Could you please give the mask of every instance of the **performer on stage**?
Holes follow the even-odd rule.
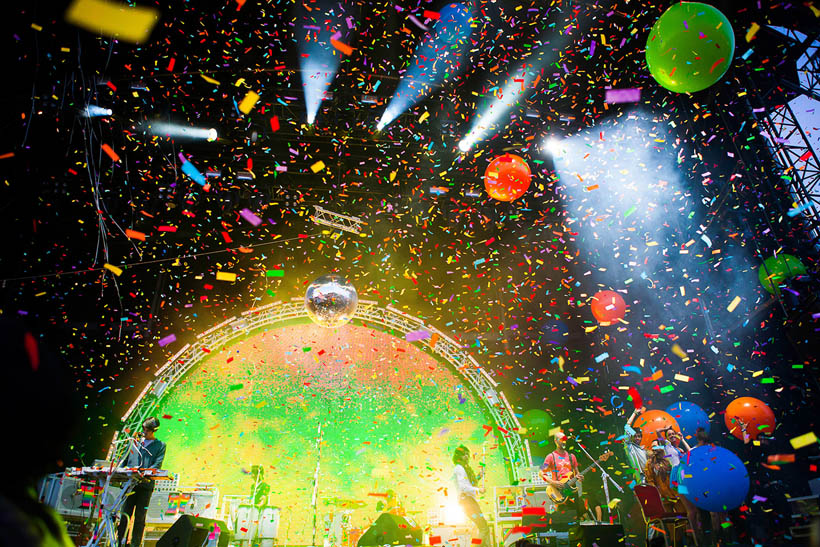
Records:
[[[661,431],[664,435],[662,442],[664,446],[665,456],[671,464],[670,481],[670,487],[676,491],[683,480],[681,476],[683,469],[681,465],[681,461],[691,450],[689,445],[679,432],[670,427]],[[689,519],[697,534],[700,542],[701,530],[699,512],[693,503],[683,496],[679,496]]]
[[[476,475],[470,465],[470,451],[466,446],[460,445],[454,452],[452,460],[454,464],[453,480],[457,497],[464,512],[475,524],[479,531],[482,546],[491,547],[490,532],[489,527],[476,498],[477,494],[484,493],[484,489],[477,487],[482,475]]]
[[[264,475],[264,468],[260,465],[253,465],[251,469],[251,475],[253,482],[251,488],[250,499],[252,506],[261,507],[267,505],[268,496],[270,492],[270,488],[269,484],[263,481]]]
[[[155,433],[160,426],[159,420],[153,416],[143,422],[142,434],[133,440],[127,457],[120,465],[124,467],[161,469],[166,451],[166,444],[155,437]],[[153,481],[147,480],[137,484],[131,493],[125,500],[122,506],[120,521],[118,528],[118,544],[123,545],[126,537],[129,519],[133,510],[133,528],[130,543],[131,547],[137,547],[141,545],[147,510],[154,487]]]
[[[646,465],[647,457],[645,449],[641,446],[642,436],[642,431],[640,428],[636,430],[632,426],[634,419],[645,411],[645,407],[641,407],[635,409],[628,419],[624,427],[624,433],[627,439],[624,445],[628,463],[633,471],[636,480],[639,484],[645,482],[644,471]]]
[[[406,515],[405,511],[398,499],[394,490],[388,489],[385,494],[385,500],[377,502],[376,510],[381,513],[388,513],[403,517]]]
[[[580,476],[576,457],[565,449],[567,436],[560,432],[554,435],[556,450],[547,455],[541,468],[541,475],[548,484],[559,490],[563,490],[565,481],[579,475],[577,490],[572,494],[568,496],[570,502],[574,504],[577,512],[577,519],[582,520],[588,515],[592,516],[594,510],[594,518],[600,522],[602,514],[601,507],[596,503],[588,503],[583,496],[582,482],[584,478]]]
[[[673,466],[666,454],[666,450],[663,442],[659,440],[654,440],[651,449],[651,453],[647,460],[645,471],[646,483],[657,488],[661,496],[665,512],[685,512],[686,508],[682,501],[682,497],[670,484],[671,471]]]

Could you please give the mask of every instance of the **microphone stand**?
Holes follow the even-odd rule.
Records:
[[[597,460],[590,455],[580,442],[576,442],[577,445],[602,473],[602,481],[607,507],[608,516],[611,517],[610,499],[608,481],[611,482],[620,493],[624,492],[623,490],[600,465]]]
[[[482,489],[486,490],[486,442],[482,442]]]
[[[313,481],[313,490],[311,503],[313,510],[313,534],[311,546],[316,547],[316,531],[317,509],[317,504],[318,486],[320,467],[321,446],[323,435],[322,428],[324,424],[321,422],[318,428],[317,453],[317,458],[315,471]]]

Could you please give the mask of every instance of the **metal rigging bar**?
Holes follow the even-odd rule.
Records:
[[[311,218],[314,223],[331,227],[340,230],[350,232],[356,234],[361,234],[362,227],[366,225],[360,218],[332,212],[314,204],[315,211]]]

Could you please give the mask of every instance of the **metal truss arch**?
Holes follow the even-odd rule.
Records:
[[[522,479],[529,480],[531,457],[528,442],[518,434],[520,425],[507,399],[496,383],[470,354],[451,338],[418,318],[389,306],[383,307],[372,301],[360,300],[353,320],[368,328],[377,325],[394,336],[403,337],[409,333],[423,331],[431,333],[425,340],[413,343],[418,347],[426,350],[450,364],[456,373],[470,386],[477,398],[482,401],[499,432],[511,479],[515,485]],[[308,319],[302,298],[287,302],[276,302],[244,312],[239,316],[228,319],[199,334],[196,341],[185,345],[155,373],[155,378],[148,383],[122,418],[120,429],[116,432],[109,448],[107,459],[119,461],[124,455],[125,443],[118,443],[117,439],[131,431],[138,430],[142,422],[154,413],[165,395],[190,371],[195,368],[214,351],[249,335],[256,330],[273,327],[291,321]]]

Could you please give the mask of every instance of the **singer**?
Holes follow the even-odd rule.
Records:
[[[160,426],[159,420],[153,416],[143,421],[143,429],[131,443],[129,452],[126,458],[120,465],[120,467],[161,469],[166,451],[166,444],[155,437],[155,432]],[[123,545],[127,532],[129,519],[133,517],[133,528],[131,536],[130,547],[137,547],[141,545],[147,510],[154,487],[153,481],[147,480],[137,484],[132,492],[125,500],[122,507],[118,529],[118,545]]]
[[[477,476],[470,465],[470,450],[462,444],[454,452],[452,459],[454,465],[453,480],[458,500],[465,514],[477,526],[481,540],[482,547],[492,547],[489,527],[476,498],[479,493],[484,493],[484,488],[479,488],[477,485],[483,474]]]

